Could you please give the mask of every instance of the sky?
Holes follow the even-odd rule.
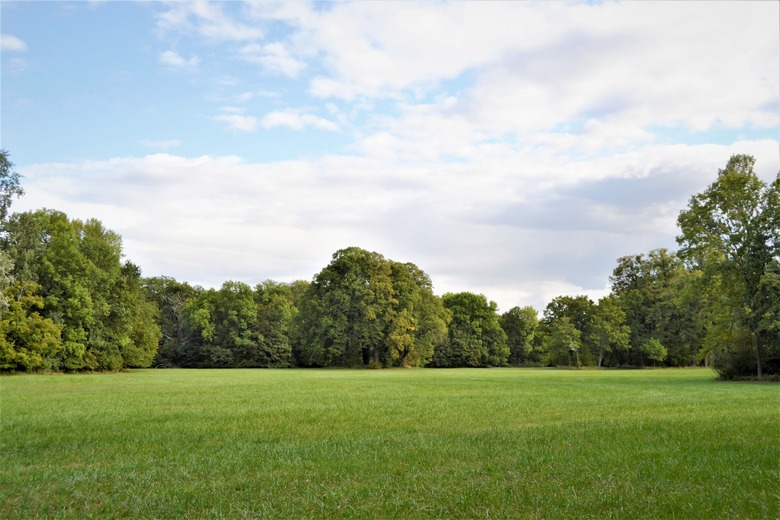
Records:
[[[167,276],[205,287],[219,287],[226,279],[246,282],[311,280],[339,249],[356,246],[420,267],[431,277],[436,293],[472,291],[497,302],[500,311],[529,304],[540,311],[557,295],[586,295],[596,300],[609,292],[609,277],[619,257],[676,246],[676,219],[693,195],[707,188],[735,152],[754,155],[757,175],[769,182],[780,170],[780,2],[411,2],[118,2],[3,2],[1,6],[0,146],[9,151],[27,194],[13,204],[15,212],[51,207],[79,219],[95,218],[122,236],[125,257],[141,267],[144,276]]]

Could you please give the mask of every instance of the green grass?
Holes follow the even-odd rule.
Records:
[[[416,370],[141,370],[118,374],[13,376],[0,378],[2,425],[2,472],[0,476],[0,517],[264,518],[779,518],[780,388],[777,384],[717,382],[709,370],[583,371],[532,369]]]

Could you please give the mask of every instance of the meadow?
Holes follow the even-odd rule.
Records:
[[[313,370],[134,370],[118,374],[22,375],[0,377],[2,472],[0,476],[0,516],[4,518],[595,518],[777,518],[780,514],[780,386],[770,383],[723,383],[708,369],[601,371],[503,369]]]

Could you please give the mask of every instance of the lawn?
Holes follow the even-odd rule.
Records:
[[[112,374],[11,376],[0,377],[2,472],[0,476],[0,515],[4,518],[54,517],[59,518],[553,518],[778,518],[780,514],[780,385],[768,383],[718,383],[710,370],[578,371],[544,369],[366,370],[147,370]]]

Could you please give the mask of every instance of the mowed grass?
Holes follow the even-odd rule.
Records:
[[[710,370],[578,371],[539,369],[418,370],[138,370],[120,374],[11,376],[0,378],[2,405],[2,474],[0,478],[0,515],[4,518],[54,517],[59,518],[619,518],[779,518],[780,388],[777,384],[716,382]]]

